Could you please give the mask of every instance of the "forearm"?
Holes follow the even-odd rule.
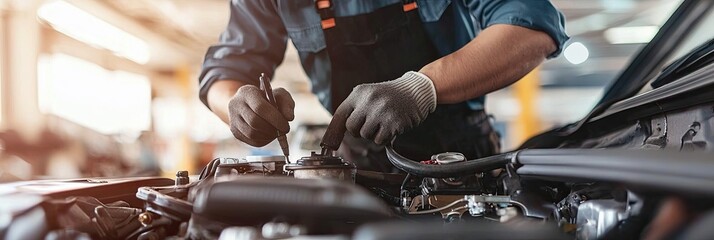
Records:
[[[443,57],[423,67],[420,72],[428,76],[433,82],[436,89],[438,104],[444,104],[458,103],[478,97],[507,86],[517,81],[545,60],[548,55],[556,50],[556,45],[552,38],[546,33],[512,25],[493,25],[480,33],[475,39],[459,50],[449,55]]]
[[[247,84],[240,81],[230,80],[219,80],[211,85],[207,95],[207,101],[210,108],[223,122],[229,123],[229,112],[228,106],[230,101],[236,93],[238,89],[242,86]]]

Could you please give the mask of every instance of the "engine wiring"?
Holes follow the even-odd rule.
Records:
[[[207,166],[203,168],[199,175],[199,180],[202,180],[209,176],[211,176],[215,174],[215,172],[220,164],[220,158],[215,158],[217,159],[213,159]]]
[[[464,199],[460,199],[442,207],[437,208],[428,210],[411,212],[409,212],[407,213],[411,215],[430,214],[440,212],[447,209],[451,208],[459,204],[460,203],[466,202],[466,200]]]

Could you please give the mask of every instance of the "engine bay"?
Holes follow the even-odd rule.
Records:
[[[5,206],[2,235],[8,239],[468,239],[480,237],[491,239],[652,239],[712,237],[714,232],[706,227],[711,221],[711,199],[714,195],[714,177],[707,171],[714,168],[706,155],[652,151],[578,149],[523,150],[480,159],[467,160],[457,153],[435,154],[431,160],[417,162],[404,158],[388,147],[389,160],[407,174],[382,173],[358,170],[338,157],[314,153],[294,163],[286,163],[281,156],[252,156],[241,158],[216,158],[195,177],[184,171],[177,172],[175,179],[137,179],[122,181],[74,182],[97,186],[49,191],[47,182],[23,187],[25,191],[4,198],[14,203]]]

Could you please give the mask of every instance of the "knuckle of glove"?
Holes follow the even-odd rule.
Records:
[[[261,135],[261,134],[254,131],[246,131],[245,133],[238,128],[233,128],[232,126],[231,130],[234,135],[235,138],[251,146],[256,147],[262,147],[266,145],[272,141],[272,139],[266,137]]]
[[[258,144],[252,139],[245,136],[236,125],[231,125],[230,130],[235,138],[242,142],[255,147],[258,147]]]
[[[242,116],[243,119],[247,124],[251,128],[259,131],[266,132],[275,131],[276,129],[271,126],[255,114],[246,114]]]
[[[355,121],[350,121],[348,120],[345,125],[347,132],[354,136],[358,136],[355,134],[359,132],[359,127]]]
[[[274,107],[269,104],[270,103],[264,102],[266,103],[260,103],[256,104],[251,108],[257,113],[262,115],[260,116],[262,117],[266,117],[264,113],[268,112],[269,111]]]
[[[382,145],[386,143],[395,136],[395,135],[392,130],[391,130],[387,128],[382,128],[375,138],[375,143],[379,145]]]
[[[260,90],[256,87],[252,85],[246,85],[239,88],[236,93],[229,102],[229,110],[239,110],[243,111],[243,109],[237,109],[244,106],[248,106],[254,103],[256,99],[262,97]]]
[[[266,102],[266,104],[259,104],[254,107],[254,111],[260,115],[260,118],[264,119],[273,125],[278,130],[282,132],[288,132],[290,128],[288,121],[281,113],[277,112],[275,107]]]
[[[239,96],[249,97],[252,95],[254,95],[262,93],[262,91],[257,86],[251,85],[244,85],[237,90],[236,95]]]
[[[291,95],[286,89],[282,88],[277,88],[273,90],[273,93],[276,98],[278,98],[286,100],[286,102],[291,103],[294,105],[294,102]]]
[[[402,133],[407,129],[411,128],[412,119],[406,115],[393,111],[388,111],[383,118],[384,120],[381,124],[380,130],[375,139],[375,143],[380,144],[386,143],[396,136]]]
[[[353,92],[361,92],[365,90],[363,89],[365,89],[367,85],[365,84],[362,84],[358,85],[353,88]]]
[[[243,132],[246,137],[250,139],[257,140],[255,141],[261,140],[265,140],[266,138],[267,137],[263,134],[256,130],[254,130],[252,126],[243,126],[239,128],[241,128],[241,132]]]
[[[234,137],[239,140],[244,142],[248,139],[244,139],[244,137],[238,128],[233,124],[230,125],[230,130]]]
[[[372,135],[374,129],[368,127],[364,127],[359,131],[360,137],[361,137],[365,139],[371,140],[375,140],[374,139],[373,133]]]
[[[360,109],[358,109],[356,105],[351,102],[346,102],[342,103],[338,109],[337,114],[342,116],[346,116],[345,129],[353,136],[359,136],[359,133],[366,120],[365,112]]]
[[[365,99],[370,102],[375,101],[380,101],[383,97],[380,93],[380,92],[374,90],[374,89],[369,88],[362,93],[364,99]]]
[[[286,90],[282,88],[278,88],[274,90],[274,94],[278,107],[278,109],[285,118],[289,121],[291,121],[295,119],[294,113],[295,103],[290,93]]]
[[[354,96],[361,99],[368,98],[372,98],[377,96],[376,91],[377,90],[374,86],[373,84],[362,84],[353,88],[352,94],[349,95],[356,95]]]
[[[370,140],[374,140],[380,128],[379,122],[374,119],[371,119],[368,117],[363,125],[360,130],[359,133],[361,137]]]
[[[238,115],[242,112],[241,108],[245,103],[244,99],[240,98],[239,96],[236,96],[229,100],[228,107],[229,112],[230,116],[237,115]]]

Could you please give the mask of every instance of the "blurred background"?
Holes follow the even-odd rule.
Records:
[[[193,174],[214,157],[242,157],[248,155],[279,154],[279,147],[274,143],[264,148],[251,148],[234,140],[228,128],[197,99],[198,75],[206,48],[217,41],[228,20],[228,0],[0,0],[0,164],[0,182],[32,179],[55,178],[172,175],[178,170],[188,170]],[[552,0],[565,15],[567,31],[572,38],[561,57],[548,61],[517,84],[488,96],[487,109],[494,117],[506,150],[516,147],[526,138],[546,129],[578,120],[590,111],[608,85],[629,62],[633,55],[652,38],[680,2],[675,0]],[[276,73],[273,86],[287,88],[296,99],[296,119],[291,126],[290,140],[292,156],[297,158],[319,148],[317,144],[330,117],[310,92],[310,85],[299,63],[296,50],[289,44],[285,59]]]

